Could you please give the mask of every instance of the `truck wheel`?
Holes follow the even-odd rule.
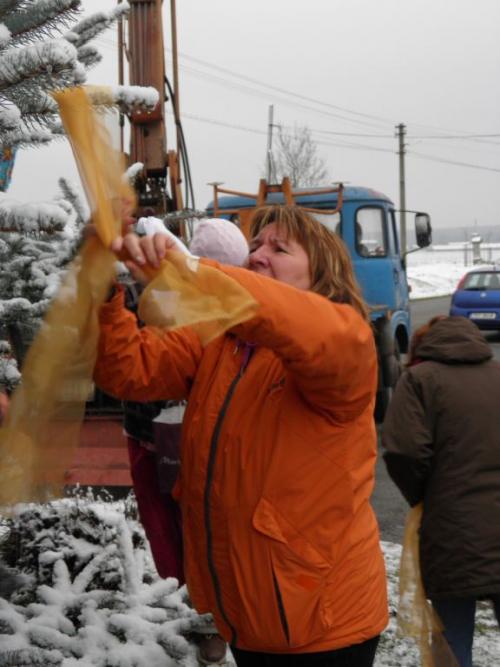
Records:
[[[392,389],[389,387],[383,387],[376,393],[376,400],[374,412],[374,418],[376,423],[380,424],[384,421],[385,415],[389,405],[392,393]]]
[[[378,356],[379,371],[378,386],[374,415],[376,423],[381,423],[385,416],[391,397],[393,388],[396,384],[402,372],[402,361],[400,349],[398,341],[393,337],[389,320],[385,318],[381,318],[375,322],[375,332]]]

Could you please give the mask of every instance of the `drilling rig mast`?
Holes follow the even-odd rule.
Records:
[[[138,214],[153,210],[155,214],[160,215],[183,209],[182,195],[180,188],[181,181],[177,150],[167,150],[167,134],[165,118],[165,105],[167,98],[165,92],[166,80],[162,12],[163,0],[130,0],[130,11],[128,19],[128,38],[126,43],[122,21],[118,27],[119,59],[119,72],[120,84],[124,84],[124,58],[128,61],[129,85],[153,86],[159,93],[158,105],[151,111],[135,111],[130,116],[130,143],[129,164],[140,162],[145,166],[135,181],[139,205]],[[172,54],[174,88],[171,95],[177,130],[179,134],[179,113],[178,92],[176,14],[175,0],[170,0],[172,31]],[[177,136],[177,149],[180,144]]]

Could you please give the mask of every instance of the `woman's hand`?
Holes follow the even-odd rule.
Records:
[[[2,391],[0,391],[0,426],[5,419],[9,408],[9,397]]]
[[[175,241],[164,234],[159,233],[152,236],[139,237],[134,233],[129,233],[122,237],[118,237],[111,243],[111,249],[125,264],[136,280],[146,285],[150,280],[147,269],[158,269],[168,250],[177,250]]]

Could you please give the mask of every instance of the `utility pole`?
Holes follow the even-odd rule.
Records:
[[[170,0],[171,26],[172,54],[173,83],[174,95],[173,103],[174,107],[174,115],[176,127],[176,146],[177,154],[180,154],[181,143],[179,123],[180,115],[180,97],[178,71],[178,57],[177,34],[176,5],[176,0]]]
[[[399,150],[398,149],[399,161],[399,171],[400,219],[400,250],[402,256],[407,251],[406,205],[406,195],[405,172],[405,144],[404,139],[406,132],[406,126],[402,123],[396,126],[397,133]]]
[[[118,81],[119,85],[124,85],[124,20],[121,16],[118,22]],[[124,154],[124,137],[125,115],[121,110],[119,114],[120,142],[120,152]],[[118,0],[119,5],[122,0]]]
[[[267,182],[272,184],[273,176],[273,170],[272,147],[272,136],[274,124],[273,122],[274,116],[274,105],[269,105],[268,124],[268,131],[267,154]]]

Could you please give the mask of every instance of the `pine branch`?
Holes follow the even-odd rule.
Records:
[[[58,661],[53,658],[54,651],[48,651],[38,648],[30,648],[28,649],[20,649],[8,651],[0,654],[0,667],[45,667],[48,665],[58,665],[61,663],[62,659]]]
[[[37,204],[29,203],[21,203],[4,199],[0,201],[0,232],[31,233],[40,233],[51,234],[63,230],[68,221],[68,214],[60,205],[53,203],[41,203]]]
[[[0,137],[0,148],[15,147],[19,148],[32,147],[38,147],[50,143],[54,137],[52,131],[40,129],[30,129],[26,127],[20,127],[19,129],[12,131],[3,133]],[[1,221],[0,223],[0,231],[1,229]]]
[[[0,17],[2,17],[9,13],[13,10],[21,11],[25,6],[28,2],[27,1],[11,0],[0,0]]]
[[[0,107],[0,132],[11,132],[19,128],[21,121],[21,112],[19,108],[15,105],[10,103],[6,103],[3,107]]]
[[[17,105],[22,115],[22,119],[27,127],[32,129],[37,125],[51,129],[53,125],[58,119],[58,108],[54,98],[46,93],[42,90],[38,90],[35,94],[27,97],[23,96],[19,99],[16,98]]]
[[[70,32],[64,37],[78,48],[82,46],[109,28],[114,22],[118,20],[129,12],[130,7],[127,2],[122,2],[115,7],[111,12],[98,12],[86,17],[72,27]]]
[[[78,62],[76,49],[64,39],[44,42],[21,48],[11,48],[0,55],[0,90],[8,98],[20,88],[35,84],[50,89],[59,88],[80,83],[85,76],[82,65]]]
[[[9,43],[11,38],[11,34],[9,30],[4,24],[0,23],[0,50],[2,50],[6,48]],[[0,15],[1,17],[1,12]]]
[[[88,69],[96,65],[102,61],[102,56],[98,50],[95,46],[86,44],[78,48],[77,52],[79,61],[84,64],[87,69]]]
[[[76,213],[76,222],[79,227],[87,224],[90,218],[90,212],[84,199],[78,191],[75,185],[63,176],[58,182],[63,195],[68,202],[70,202]]]
[[[7,357],[0,354],[0,389],[7,390],[9,393],[13,391],[21,381],[21,375],[17,361],[14,356]],[[7,551],[8,541],[6,545],[2,543],[1,548],[3,557]],[[2,323],[5,325],[8,323]]]
[[[80,6],[80,0],[39,0],[27,6],[23,12],[15,10],[10,14],[3,17],[3,21],[12,34],[12,39],[20,43],[30,42],[41,37],[50,37],[54,31],[62,32],[62,28],[67,28],[68,21],[74,19]]]
[[[37,317],[43,314],[48,304],[48,300],[40,301],[32,304],[28,299],[21,297],[9,299],[8,301],[0,301],[0,317],[4,323],[11,322],[17,322],[24,317]]]

